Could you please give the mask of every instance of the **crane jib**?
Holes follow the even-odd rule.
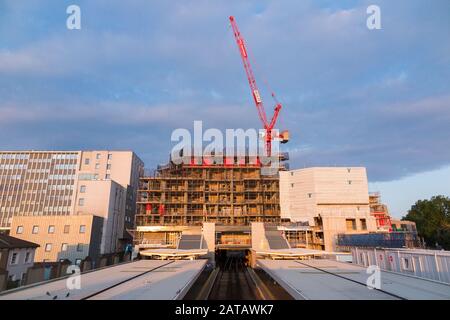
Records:
[[[254,90],[253,93],[254,99],[257,104],[260,104],[262,101],[259,93],[258,90]]]
[[[267,155],[271,156],[271,143],[273,139],[272,134],[272,130],[276,124],[279,113],[281,109],[281,104],[276,100],[274,92],[272,95],[276,103],[275,109],[270,123],[267,122],[267,116],[263,106],[262,99],[259,92],[257,88],[256,82],[250,63],[248,59],[248,55],[245,44],[244,39],[240,35],[239,29],[233,16],[230,16],[229,19],[231,23],[235,39],[239,49],[250,87],[256,106],[260,119],[263,125],[266,130],[266,149]],[[289,140],[288,133],[282,135],[284,136],[286,135],[282,143],[285,143]]]
[[[247,52],[245,46],[245,45],[242,39],[240,39],[239,42],[239,46],[241,53],[243,57],[247,58]]]

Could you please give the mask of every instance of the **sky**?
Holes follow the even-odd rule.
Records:
[[[193,129],[193,120],[203,120],[203,128],[259,128],[260,125],[228,19],[229,15],[234,15],[247,44],[268,114],[273,107],[266,80],[283,105],[277,128],[290,130],[291,141],[282,148],[290,153],[290,168],[316,166],[366,166],[371,191],[380,191],[394,216],[401,216],[418,200],[437,194],[450,195],[450,0],[344,1],[326,0],[232,1],[64,0],[0,0],[0,148],[6,150],[33,149],[132,149],[152,168],[167,161],[173,142],[169,141],[173,130],[179,128]],[[81,8],[81,30],[68,30],[66,8],[74,3]],[[368,5],[377,4],[381,10],[381,30],[369,30],[366,25]]]

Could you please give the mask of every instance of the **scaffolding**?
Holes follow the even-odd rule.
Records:
[[[390,215],[387,206],[381,202],[381,197],[379,192],[374,192],[369,194],[369,203],[371,214],[376,220],[377,228],[381,230],[392,231]]]
[[[279,186],[279,174],[272,176],[261,175],[262,166],[259,161],[252,161],[248,156],[241,161],[230,161],[225,157],[218,163],[204,157],[199,161],[194,159],[179,165],[170,162],[166,165],[159,166],[152,176],[141,177],[138,193],[138,211],[136,217],[136,226],[163,225],[168,226],[175,225],[201,225],[205,222],[211,222],[224,225],[247,225],[252,222],[280,223]]]

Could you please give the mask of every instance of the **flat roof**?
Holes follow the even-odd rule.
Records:
[[[295,298],[301,300],[388,300],[411,299],[428,300],[450,299],[450,285],[419,278],[391,272],[381,271],[381,286],[380,290],[369,289],[366,284],[369,276],[366,268],[348,263],[325,259],[303,260],[265,260],[259,259],[256,264],[267,272]]]
[[[170,299],[181,299],[200,273],[206,264],[206,260],[197,260],[191,261],[183,260],[173,261],[151,260],[140,260],[135,262],[125,263],[118,265],[84,273],[81,276],[81,288],[69,290],[66,283],[73,279],[65,278],[32,285],[0,293],[0,300],[70,300],[93,299],[114,299],[118,300],[139,299],[155,300]]]

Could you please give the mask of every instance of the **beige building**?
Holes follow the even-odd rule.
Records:
[[[131,241],[131,235],[126,231],[133,228],[136,209],[137,188],[139,179],[143,172],[143,163],[132,151],[10,151],[0,152],[0,229],[10,229],[15,217],[33,217],[37,216],[66,217],[85,215],[94,215],[102,218],[100,255],[122,250],[123,245]],[[23,219],[22,223],[24,227],[28,226]],[[67,243],[70,245],[77,245],[77,243]],[[41,246],[46,244],[38,241]]]
[[[316,167],[310,168],[280,172],[280,197],[281,219],[302,224],[302,230],[307,226],[318,235],[322,231],[321,239],[325,250],[330,251],[335,250],[335,238],[338,233],[365,233],[377,230],[376,222],[371,214],[369,206],[369,196],[366,169],[361,167]]]
[[[23,239],[41,245],[36,250],[34,262],[48,262],[59,261],[67,259],[73,262],[77,263],[88,256],[94,259],[100,255],[102,242],[102,230],[104,226],[104,219],[94,215],[77,215],[73,216],[40,216],[14,217],[10,232],[11,236]]]

